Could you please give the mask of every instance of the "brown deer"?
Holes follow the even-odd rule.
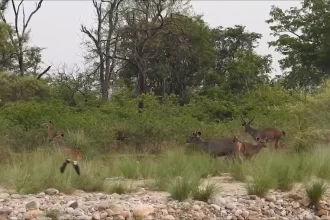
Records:
[[[242,145],[238,143],[233,142],[231,138],[227,138],[214,140],[206,141],[201,138],[201,132],[199,131],[197,132],[193,132],[191,137],[185,142],[187,143],[196,144],[200,146],[203,151],[208,153],[212,155],[213,157],[230,156],[239,156],[239,154],[241,150]]]
[[[51,128],[52,124],[52,123],[50,120],[48,123],[44,123],[42,124],[44,127],[46,131],[47,139],[47,140],[49,143],[54,140],[55,137],[57,137],[63,133],[61,133]]]
[[[276,149],[277,149],[281,146],[280,145],[279,143],[282,136],[283,135],[285,135],[285,132],[277,128],[272,128],[258,129],[252,128],[250,124],[254,120],[255,116],[253,116],[252,120],[250,120],[247,124],[246,122],[241,115],[242,126],[246,127],[245,128],[245,132],[249,133],[253,138],[256,142],[267,137],[267,142],[274,142],[275,148]]]
[[[73,166],[77,174],[80,175],[80,169],[78,163],[78,161],[82,159],[82,155],[81,152],[75,149],[68,147],[67,147],[63,144],[63,140],[64,134],[60,134],[54,138],[54,140],[60,149],[62,153],[66,154],[67,155],[71,155],[75,160],[70,159],[66,159],[60,168],[60,172],[63,173],[65,171],[67,164],[71,163]]]
[[[235,135],[233,138],[233,142],[240,146],[240,154],[241,154],[245,157],[249,159],[254,155],[258,153],[259,153],[262,148],[266,148],[267,137],[264,139],[258,139],[260,140],[256,143],[258,144],[253,144],[245,142],[240,141]]]

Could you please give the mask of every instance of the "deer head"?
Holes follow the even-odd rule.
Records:
[[[253,116],[252,120],[250,120],[247,124],[246,122],[241,115],[240,118],[241,116],[242,126],[246,127],[245,128],[246,133],[250,127],[251,128],[250,124],[251,124],[252,121],[254,121],[255,116]]]
[[[192,136],[185,142],[188,143],[196,144],[200,143],[201,137],[200,138],[201,134],[201,133],[199,130],[198,132],[196,131],[192,133]]]

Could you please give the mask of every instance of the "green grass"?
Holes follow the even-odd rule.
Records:
[[[266,149],[250,160],[245,160],[241,163],[227,161],[222,158],[214,159],[203,153],[187,153],[182,147],[171,148],[156,156],[148,156],[138,157],[134,155],[113,155],[108,158],[105,154],[102,159],[93,158],[80,160],[81,176],[76,174],[70,163],[63,175],[58,170],[65,158],[56,148],[40,148],[34,151],[22,154],[12,153],[9,149],[5,148],[6,156],[0,163],[0,185],[14,189],[19,193],[38,193],[48,188],[53,187],[65,193],[71,193],[76,189],[83,190],[88,192],[103,191],[110,193],[129,193],[131,188],[121,183],[109,186],[106,182],[106,178],[119,177],[132,180],[147,179],[154,180],[152,188],[170,192],[172,198],[183,200],[190,197],[204,201],[211,197],[216,191],[214,186],[209,186],[205,188],[200,188],[200,179],[228,172],[238,181],[246,182],[246,188],[249,194],[264,196],[271,189],[290,190],[296,182],[308,181],[314,176],[326,180],[330,179],[328,156],[330,153],[330,149],[320,147],[312,151],[292,154],[288,151],[277,152]]]
[[[172,198],[179,201],[182,201],[190,197],[190,195],[198,189],[200,179],[193,175],[187,175],[185,176],[179,176],[175,178],[174,179],[170,185],[168,189],[171,197]]]
[[[220,190],[217,184],[215,183],[208,183],[204,186],[201,186],[196,189],[192,194],[193,199],[196,200],[207,202],[215,196]]]
[[[130,192],[134,190],[133,189],[132,186],[129,186],[128,183],[126,183],[122,181],[117,181],[113,183],[105,183],[104,190],[105,192],[110,193],[125,194]]]
[[[305,185],[305,190],[308,197],[310,201],[313,205],[317,206],[322,198],[325,194],[328,188],[328,186],[324,181],[320,180],[318,181],[314,181],[311,183]]]

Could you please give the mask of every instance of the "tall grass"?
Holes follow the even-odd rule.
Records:
[[[203,153],[187,153],[183,147],[171,148],[156,156],[146,156],[141,157],[125,155],[117,155],[105,156],[101,159],[93,158],[80,160],[81,177],[74,172],[73,167],[69,164],[64,174],[59,173],[59,168],[65,158],[57,148],[40,148],[34,151],[18,154],[5,147],[6,157],[0,162],[0,184],[14,189],[20,193],[36,193],[50,187],[54,187],[63,192],[70,193],[77,189],[86,191],[127,192],[131,191],[119,184],[111,188],[105,184],[105,180],[110,177],[121,177],[134,180],[141,179],[154,179],[154,189],[169,191],[174,197],[180,200],[190,196],[202,199],[210,196],[212,190],[198,191],[201,179],[227,172],[231,173],[234,178],[239,181],[247,182],[246,186],[248,193],[263,196],[272,188],[277,188],[283,190],[290,190],[295,182],[307,181],[314,176],[324,179],[330,179],[327,157],[330,153],[329,149],[321,147],[307,153],[297,153],[293,154],[286,151],[277,152],[266,149],[262,151],[250,160],[245,160],[241,163],[229,162],[222,158],[215,159]]]

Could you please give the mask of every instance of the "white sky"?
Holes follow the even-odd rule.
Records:
[[[88,27],[94,22],[94,14],[92,1],[85,0],[83,1],[58,1],[44,0],[41,8],[33,17],[29,25],[32,29],[31,36],[31,43],[37,46],[46,48],[42,53],[45,65],[65,63],[70,66],[76,64],[81,65],[83,61],[82,57],[83,51],[81,45],[83,35],[79,30],[82,23]],[[261,54],[271,54],[273,57],[273,67],[275,69],[272,75],[280,74],[279,66],[277,61],[282,57],[272,48],[268,48],[267,42],[272,40],[270,33],[269,27],[265,20],[269,19],[270,6],[275,5],[285,9],[295,6],[300,6],[300,0],[290,1],[239,1],[233,0],[223,1],[202,1],[192,0],[193,7],[196,12],[204,14],[204,20],[212,27],[222,26],[229,27],[237,24],[246,26],[247,30],[261,33],[263,37],[260,42],[257,52]],[[27,15],[34,9],[35,5],[34,1],[29,0],[24,3],[25,9]],[[6,15],[9,22],[13,22],[13,12],[10,4]],[[16,5],[20,2],[16,1]]]

